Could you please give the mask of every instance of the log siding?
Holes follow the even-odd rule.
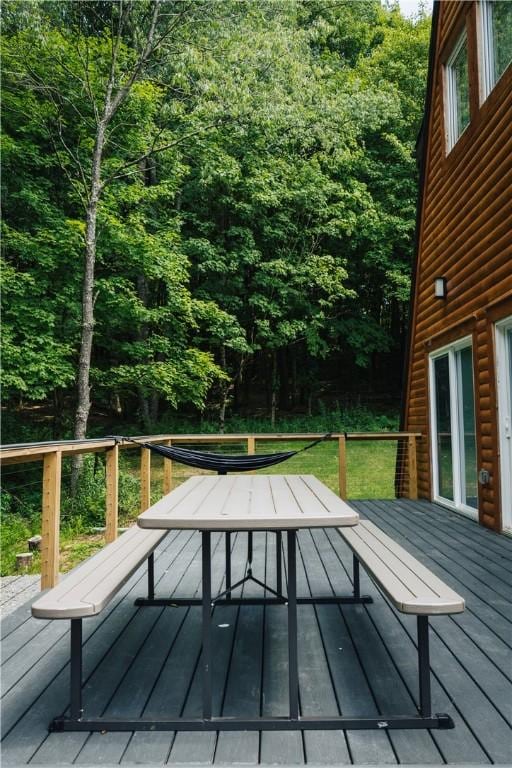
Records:
[[[473,352],[478,468],[490,472],[490,483],[479,486],[479,522],[490,528],[501,530],[499,448],[494,339],[494,323],[512,314],[512,66],[507,69],[484,102],[480,103],[478,32],[478,10],[476,2],[450,2],[446,0],[437,4],[434,15],[430,84],[426,114],[421,205],[418,216],[417,253],[403,412],[403,428],[426,435],[418,446],[418,495],[423,498],[433,498],[429,401],[429,355],[437,349],[466,336],[472,336]],[[471,123],[447,153],[444,93],[444,65],[464,27],[467,33]],[[433,278],[441,275],[446,278],[447,296],[444,300],[434,298]]]

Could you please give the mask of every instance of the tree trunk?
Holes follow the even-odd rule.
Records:
[[[150,399],[150,416],[152,424],[154,425],[158,422],[159,412],[160,398],[158,392],[153,392]]]
[[[105,138],[106,125],[102,122],[98,126],[92,162],[90,192],[89,199],[86,210],[85,255],[84,273],[82,291],[82,309],[81,338],[78,369],[77,386],[77,401],[74,434],[75,439],[82,439],[86,438],[89,414],[91,405],[90,394],[90,372],[94,326],[94,280],[96,249],[96,234],[98,205],[101,188],[100,176],[101,172],[101,162]],[[81,456],[76,456],[73,462],[71,478],[71,490],[75,491],[83,460]]]
[[[78,393],[75,420],[75,439],[85,439],[87,431],[87,426],[91,403],[90,398],[90,370],[94,323],[94,276],[96,247],[97,198],[88,205],[87,215],[84,275],[82,295],[82,310],[81,339],[79,359],[77,385]]]
[[[277,353],[275,350],[272,354],[272,371],[271,394],[271,426],[273,430],[275,428],[277,405],[278,384],[277,367]]]
[[[286,412],[289,410],[290,404],[289,359],[289,350],[285,347],[279,351],[278,361],[279,381],[279,395],[278,399],[279,409]]]
[[[144,432],[148,435],[151,431],[151,422],[150,407],[148,398],[141,387],[138,390],[140,407],[142,424]]]
[[[64,403],[63,390],[57,387],[53,392],[53,417],[52,436],[54,440],[61,440],[63,435],[63,428],[64,422],[63,418],[64,414]]]
[[[113,412],[116,416],[121,416],[123,410],[121,401],[120,397],[118,393],[114,392],[111,396],[111,408]]]
[[[102,121],[98,125],[92,161],[90,191],[86,212],[85,249],[85,255],[84,274],[82,292],[82,311],[81,338],[77,385],[78,393],[75,420],[75,439],[82,439],[86,438],[88,419],[91,405],[90,398],[90,371],[94,325],[94,279],[96,252],[96,236],[98,205],[101,188],[101,164],[105,138],[106,123]]]
[[[229,383],[224,380],[221,384],[221,395],[219,407],[219,430],[220,434],[224,434],[225,426],[225,420],[226,408],[228,399]],[[225,345],[222,345],[221,350],[221,366],[224,371],[226,370],[226,350]]]
[[[297,352],[296,348],[292,348],[292,368],[291,375],[292,379],[291,386],[291,404],[293,408],[296,408],[298,403],[299,397],[298,379],[297,370]]]

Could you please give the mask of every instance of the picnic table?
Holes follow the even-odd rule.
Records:
[[[453,728],[453,720],[448,714],[432,714],[429,651],[429,616],[463,612],[464,600],[434,574],[371,522],[361,521],[353,509],[312,475],[199,475],[189,479],[140,515],[136,526],[76,568],[59,585],[43,595],[31,608],[37,618],[69,619],[71,623],[70,709],[68,714],[53,719],[49,729],[60,731],[160,731],[343,729]],[[138,606],[202,606],[202,712],[200,717],[122,719],[106,717],[84,717],[82,706],[82,619],[99,614],[146,558],[148,581],[147,596],[136,599]],[[415,714],[370,717],[339,715],[316,717],[301,715],[299,705],[298,635],[297,606],[302,603],[370,603],[371,598],[360,593],[360,563],[396,610],[416,616],[419,682],[419,705]],[[278,717],[228,717],[214,714],[212,704],[212,673],[215,660],[212,647],[212,615],[215,607],[225,605],[270,605],[286,605],[288,620],[288,670],[289,710],[287,715]],[[299,529],[335,528],[353,552],[353,589],[351,595],[297,597],[297,534]],[[178,529],[199,530],[202,541],[202,597],[171,597],[155,595],[154,551],[169,531]],[[253,572],[253,534],[257,531],[275,532],[276,538],[276,584],[267,584]],[[224,589],[218,594],[212,594],[212,533],[224,532],[226,565]],[[231,578],[231,534],[239,531],[247,533],[247,563],[243,576],[233,585]],[[236,591],[251,579],[263,588],[260,597],[246,597]],[[286,536],[286,589],[283,589],[282,534]]]
[[[138,525],[145,529],[195,529],[202,533],[202,599],[186,598],[169,600],[150,598],[137,601],[139,605],[150,604],[202,604],[202,649],[203,720],[212,720],[212,652],[211,641],[212,607],[223,604],[286,604],[288,615],[289,718],[259,718],[252,720],[233,718],[214,718],[222,721],[222,726],[240,730],[265,727],[283,727],[284,722],[297,721],[299,714],[299,686],[297,640],[297,602],[315,602],[315,598],[297,598],[296,577],[296,533],[302,528],[353,526],[358,524],[359,516],[352,508],[312,475],[244,475],[206,476],[193,476],[138,517]],[[252,537],[254,531],[272,531],[276,533],[276,585],[266,584],[254,575]],[[211,533],[225,531],[226,565],[226,587],[219,595],[211,595]],[[237,582],[231,585],[231,534],[237,531],[248,531],[247,573]],[[258,598],[235,598],[232,592],[248,580],[257,582],[271,595]],[[287,593],[282,592],[282,532],[287,537]],[[371,598],[352,596],[325,597],[322,602],[344,602],[367,601]]]

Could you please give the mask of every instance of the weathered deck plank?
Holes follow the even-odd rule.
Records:
[[[510,600],[512,540],[485,531],[468,520],[428,503],[401,501],[354,502],[355,508],[382,528],[466,598],[468,609],[463,615],[431,619],[432,689],[435,711],[448,711],[457,725],[453,731],[412,732],[352,731],[225,733],[47,734],[48,721],[68,707],[68,623],[31,620],[28,603],[3,620],[3,764],[90,765],[148,764],[332,764],[476,764],[512,762],[512,673],[512,614]],[[201,608],[135,608],[132,600],[145,591],[145,571],[141,568],[100,616],[84,622],[84,702],[87,713],[119,716],[199,714],[200,708]],[[381,711],[411,712],[417,700],[416,619],[396,613],[363,573],[362,590],[375,596],[374,604],[363,606],[299,606],[300,706],[306,714],[377,714]],[[287,711],[287,611],[279,606],[254,607],[216,608],[214,627],[215,668],[214,711],[225,714],[278,714]],[[319,530],[299,533],[298,593],[324,595],[351,591],[351,554],[336,532]],[[156,574],[159,594],[189,595],[200,591],[200,536],[196,533],[172,533],[157,551]],[[275,578],[275,535],[260,533],[254,539],[254,572],[273,585]],[[232,536],[233,579],[241,577],[246,566],[246,535]],[[214,541],[213,587],[221,589],[224,581],[224,539],[218,534]],[[260,587],[248,583],[245,595],[260,594]]]

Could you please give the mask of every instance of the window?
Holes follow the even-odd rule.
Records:
[[[464,30],[445,66],[445,79],[447,138],[448,151],[450,151],[469,124],[470,120],[469,82],[467,40],[467,35]]]
[[[432,458],[434,478],[434,498],[438,501],[475,517],[478,506],[477,467],[475,416],[472,349],[470,340],[466,339],[431,355],[431,413],[432,435]]]
[[[480,36],[481,58],[481,83],[482,101],[484,101],[506,69],[512,61],[512,2],[508,0],[489,0],[480,3]]]

